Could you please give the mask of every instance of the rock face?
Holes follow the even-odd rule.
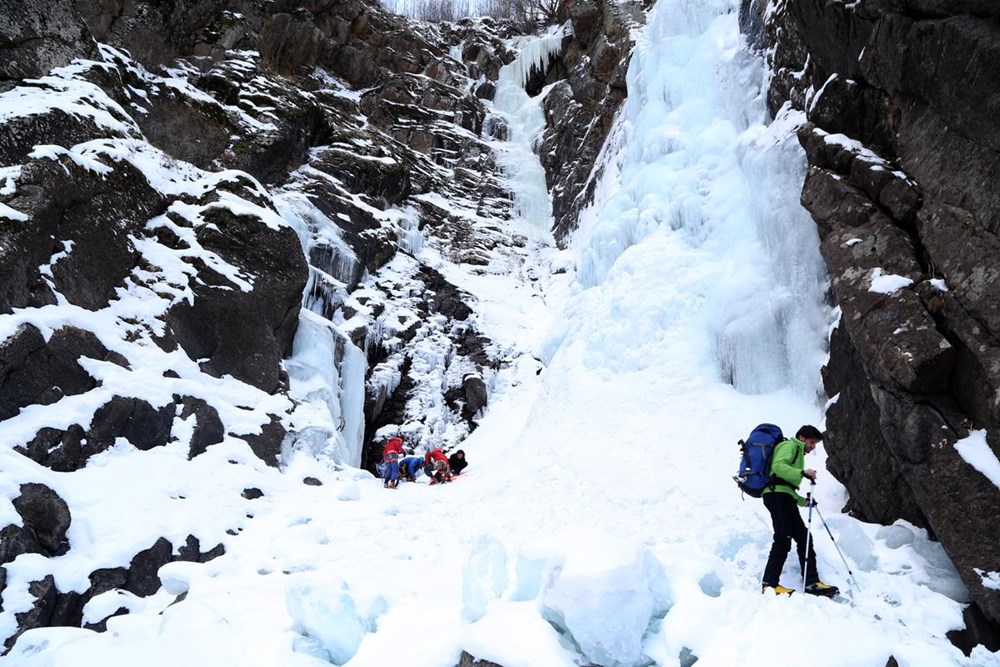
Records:
[[[827,411],[828,467],[850,490],[849,511],[863,519],[885,523],[903,518],[930,529],[950,555],[984,617],[1000,624],[1000,591],[985,586],[981,573],[1000,571],[1000,554],[996,542],[1000,488],[961,457],[955,442],[985,430],[993,455],[1000,454],[1000,269],[1000,204],[996,176],[1000,169],[1000,100],[995,93],[1000,74],[1000,8],[982,1],[872,0],[855,3],[791,0],[765,22],[760,2],[744,1],[742,25],[753,43],[774,46],[769,104],[772,112],[785,103],[805,111],[808,121],[798,132],[810,164],[801,199],[817,223],[841,319],[832,336],[830,360],[823,374],[827,393],[838,400]]]
[[[411,255],[430,242],[451,260],[486,269],[497,256],[524,254],[525,238],[508,236],[482,220],[509,216],[510,202],[485,128],[496,72],[513,57],[502,38],[513,35],[512,26],[488,19],[421,27],[361,0],[112,1],[0,0],[0,94],[11,96],[0,108],[0,416],[8,446],[48,470],[72,474],[113,448],[139,452],[181,443],[189,458],[204,456],[214,446],[241,447],[274,467],[302,435],[288,431],[296,399],[287,365],[304,305],[336,332],[334,364],[341,370],[352,342],[364,361],[364,413],[353,427],[364,445],[362,465],[373,467],[386,430],[402,433],[410,446],[465,436],[488,401],[487,389],[496,365],[474,320],[474,299]],[[72,509],[26,472],[15,505],[24,523],[0,528],[0,587],[20,586],[18,599],[35,598],[32,608],[1,611],[14,617],[19,631],[53,624],[81,625],[83,607],[92,597],[118,589],[143,597],[159,590],[158,568],[174,560],[203,560],[223,553],[223,544],[202,554],[198,539],[216,545],[225,535],[194,535],[181,547],[162,536],[132,556],[93,562],[89,590],[59,591],[52,576],[28,582],[13,569],[18,554],[72,555],[65,537]],[[242,485],[231,492],[252,499],[260,491]],[[16,97],[34,102],[22,111],[8,101]],[[442,414],[430,425],[431,408]]]
[[[5,54],[0,64],[0,91],[10,89],[18,80],[43,76],[53,68],[66,65],[75,57],[93,57],[96,53],[95,45],[87,37],[88,30],[81,22],[71,3],[25,3],[14,0],[3,0],[0,4],[0,50]]]
[[[612,127],[614,118],[627,94],[625,78],[632,48],[631,31],[644,21],[643,3],[602,0],[567,0],[560,4],[559,19],[571,23],[573,34],[565,39],[563,52],[548,69],[544,80],[535,84],[536,89],[555,83],[544,100],[546,127],[540,151],[553,204],[554,230],[557,241],[563,242],[575,228],[580,211],[590,203],[599,174],[594,173],[598,156]]]

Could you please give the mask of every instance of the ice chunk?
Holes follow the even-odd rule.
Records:
[[[897,549],[905,545],[912,544],[915,537],[913,531],[906,527],[898,524],[897,525],[887,526],[880,528],[875,535],[876,539],[884,540],[887,547],[891,549]]]
[[[706,595],[713,597],[720,597],[723,586],[723,583],[719,577],[715,572],[709,572],[702,577],[698,583],[700,590]]]
[[[468,560],[463,569],[463,583],[462,592],[463,606],[462,615],[464,619],[475,622],[486,614],[489,603],[499,598],[508,586],[507,565],[507,553],[502,544],[492,536],[484,535],[479,537]]]
[[[486,660],[505,667],[535,667],[542,665],[549,667],[574,667],[578,662],[574,660],[576,656],[567,648],[556,630],[538,615],[535,605],[530,602],[516,602],[499,605],[493,608],[479,621],[470,626],[462,643],[463,649],[480,660]],[[516,638],[516,641],[502,640],[497,642],[498,638]]]
[[[967,603],[971,601],[971,595],[959,576],[958,572],[940,543],[927,540],[914,541],[913,547],[915,552],[925,560],[924,570],[927,580],[923,583],[930,589],[961,603]]]
[[[662,565],[646,547],[635,543],[604,537],[566,550],[566,563],[551,588],[542,595],[541,608],[543,617],[572,638],[589,663],[611,666],[637,665],[643,663],[642,639],[653,621],[664,615],[671,605],[671,598]]]
[[[511,600],[529,600],[537,598],[543,591],[549,589],[558,577],[565,559],[562,554],[547,549],[541,548],[536,544],[529,548],[523,549],[517,553],[514,567],[515,577],[515,584],[511,596]]]
[[[877,568],[877,559],[873,553],[874,543],[864,532],[858,523],[850,520],[842,520],[836,517],[830,519],[827,523],[834,534],[838,546],[848,560],[856,563],[858,568],[864,571],[871,571]],[[813,534],[814,540],[819,534],[814,526]]]
[[[289,587],[286,596],[286,608],[293,621],[293,630],[301,636],[294,644],[296,650],[341,666],[354,656],[365,634],[375,629],[375,618],[385,611],[385,602],[381,597],[377,597],[366,605],[358,603],[347,583],[343,581],[311,578],[298,581]]]

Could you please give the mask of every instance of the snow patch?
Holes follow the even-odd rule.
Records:
[[[964,460],[991,481],[995,486],[1000,487],[1000,461],[990,446],[987,440],[987,432],[983,430],[973,430],[967,437],[956,442],[955,448]]]
[[[913,280],[905,277],[893,274],[883,274],[881,268],[876,267],[872,271],[869,292],[885,294],[893,294],[913,284]]]

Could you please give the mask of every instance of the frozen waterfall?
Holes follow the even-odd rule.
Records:
[[[518,55],[511,63],[500,69],[493,111],[505,121],[507,128],[507,141],[495,144],[501,164],[511,183],[515,215],[534,226],[546,229],[551,225],[552,204],[546,185],[545,172],[535,150],[545,124],[543,108],[544,92],[532,98],[525,90],[526,83],[534,71],[544,72],[552,59],[560,52],[565,34],[565,27],[558,27],[539,37],[526,38]]]
[[[719,379],[746,393],[764,393],[788,386],[815,396],[831,317],[824,300],[826,276],[814,223],[798,201],[806,160],[793,132],[802,115],[785,108],[769,125],[765,103],[764,63],[745,49],[737,24],[737,3],[725,0],[705,2],[661,0],[650,13],[648,27],[637,42],[628,75],[629,94],[615,132],[619,143],[606,152],[612,159],[595,200],[600,204],[583,213],[577,239],[579,288],[585,289],[604,284],[616,264],[639,243],[663,244],[661,259],[674,267],[660,272],[658,326],[678,329],[689,343],[687,372],[698,374],[715,367]]]

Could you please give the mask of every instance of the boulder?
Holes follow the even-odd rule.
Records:
[[[173,559],[173,547],[169,541],[161,537],[155,542],[153,546],[138,553],[131,559],[124,588],[139,597],[145,597],[156,593],[162,584],[158,576],[158,569]]]
[[[92,598],[107,592],[118,589],[125,589],[128,577],[128,570],[122,566],[115,568],[104,568],[93,571],[89,576],[90,586],[81,598],[84,606]],[[100,632],[105,632],[107,619],[119,615],[128,614],[128,608],[120,607],[113,613],[97,622],[80,623],[82,627]]]
[[[57,604],[59,593],[52,575],[46,575],[43,579],[30,582],[28,589],[29,594],[35,598],[32,608],[25,612],[20,612],[15,614],[17,625],[17,632],[6,639],[4,643],[5,648],[10,649],[18,637],[26,631],[33,628],[49,627]]]
[[[209,446],[223,442],[225,431],[217,410],[202,399],[187,396],[174,398],[182,407],[179,417],[182,421],[194,417],[195,423],[190,442],[189,458],[193,458],[205,452]]]
[[[117,161],[107,173],[99,174],[82,167],[63,155],[29,160],[22,168],[16,193],[5,203],[29,217],[29,222],[16,225],[4,225],[0,231],[0,244],[5,250],[0,260],[0,275],[5,279],[0,290],[0,312],[10,312],[11,308],[55,302],[40,295],[48,291],[39,273],[39,266],[51,265],[51,285],[72,304],[90,310],[103,309],[116,294],[116,290],[133,270],[139,258],[129,236],[140,236],[147,221],[164,209],[164,199],[130,163]]]
[[[25,528],[33,534],[46,555],[57,556],[66,553],[70,547],[66,534],[72,520],[70,511],[65,501],[49,487],[38,483],[28,483],[20,485],[20,495],[13,500],[13,506],[21,517]]]
[[[21,554],[32,553],[44,554],[44,551],[33,531],[26,527],[11,524],[0,530],[0,563],[10,563]]]
[[[65,430],[42,427],[36,434],[24,447],[16,446],[15,449],[38,463],[47,467],[56,472],[70,472],[82,468],[85,464],[90,451],[85,452],[83,442],[87,434],[81,426],[74,424]]]
[[[460,657],[457,667],[504,667],[496,663],[486,660],[481,660],[476,658],[468,652],[463,651]]]
[[[54,332],[47,343],[36,326],[24,324],[10,337],[0,343],[0,420],[12,417],[25,407],[34,404],[51,404],[66,396],[81,394],[95,387],[97,382],[78,364],[81,357],[104,360],[111,356],[93,333],[77,328],[65,328]]]
[[[270,466],[277,467],[282,444],[286,435],[286,431],[279,417],[271,415],[270,422],[263,425],[261,434],[241,434],[237,436],[246,441],[255,455]]]
[[[193,302],[179,301],[163,316],[174,339],[192,359],[201,359],[202,371],[218,377],[227,374],[268,392],[278,390],[280,360],[290,353],[308,270],[297,234],[289,227],[270,228],[260,218],[235,214],[218,208],[208,218],[209,224],[194,229],[201,245],[251,275],[260,276],[250,290],[234,289],[231,283],[207,268],[200,273],[201,280],[192,286],[195,296]]]

